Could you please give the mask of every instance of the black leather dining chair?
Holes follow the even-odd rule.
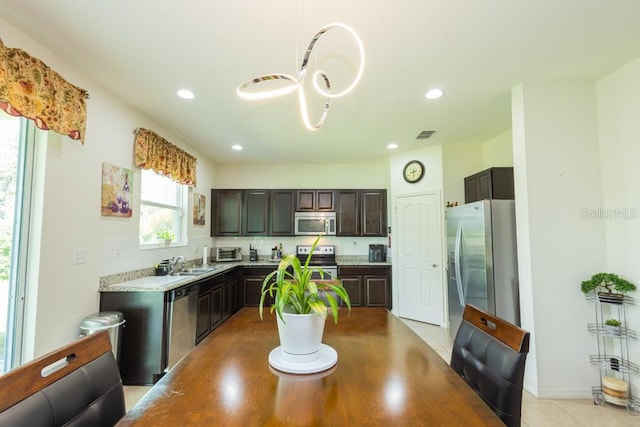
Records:
[[[0,377],[0,426],[26,426],[30,427],[47,426],[113,426],[125,415],[125,406],[123,388],[119,370],[112,352],[108,332],[103,331],[85,337],[12,370]]]
[[[525,363],[529,348],[530,333],[498,317],[485,312],[471,305],[465,305],[463,319],[455,338],[450,365],[483,399],[507,426],[521,426],[521,409]]]

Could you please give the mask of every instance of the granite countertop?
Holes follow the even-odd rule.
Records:
[[[256,261],[226,262],[207,265],[210,271],[196,275],[178,275],[174,276],[170,275],[158,276],[148,274],[141,277],[126,279],[118,283],[104,284],[99,287],[99,292],[166,292],[189,284],[196,281],[223,273],[239,266],[248,267],[248,266],[267,267],[275,267],[280,260],[265,259]],[[366,257],[346,257],[337,259],[338,266],[391,266],[391,262],[369,262]]]

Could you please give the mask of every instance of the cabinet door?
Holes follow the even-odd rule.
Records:
[[[336,192],[337,196],[336,212],[337,222],[337,226],[336,235],[341,236],[358,236],[360,232],[360,221],[359,198],[359,194],[358,190],[340,190]]]
[[[199,296],[198,303],[197,319],[196,338],[196,343],[206,337],[210,331],[211,323],[210,314],[210,310],[211,292],[209,291]]]
[[[268,229],[268,209],[269,195],[267,190],[246,190],[244,193],[243,208],[243,226],[242,224],[243,235],[267,235]]]
[[[364,283],[366,302],[366,306],[382,306],[391,309],[389,290],[389,283],[388,276],[368,276],[364,276]]]
[[[343,286],[348,293],[352,308],[353,307],[357,307],[362,305],[362,276],[353,275],[355,276],[341,276],[340,279],[342,282]]]
[[[472,175],[464,179],[465,189],[465,203],[470,203],[478,200],[478,175]]]
[[[477,178],[478,185],[477,186],[477,193],[476,200],[483,200],[492,198],[492,182],[491,171],[487,171],[478,175]]]
[[[245,295],[244,302],[244,306],[258,306],[260,300],[262,284],[263,284],[264,276],[249,276],[245,275],[244,280]],[[269,302],[270,307],[271,302]]]
[[[226,281],[223,285],[223,320],[225,320],[234,313],[237,309],[237,279]]]
[[[315,211],[316,207],[315,202],[315,190],[296,190],[296,211]]]
[[[361,195],[362,205],[362,236],[368,237],[381,236],[387,236],[387,219],[386,196],[386,190],[363,190]]]
[[[214,236],[233,235],[241,235],[242,229],[242,190],[212,190],[212,230],[211,234]]]
[[[269,235],[276,236],[294,236],[294,219],[295,207],[294,192],[291,190],[272,190],[270,193],[270,230]]]
[[[223,319],[223,297],[222,293],[223,288],[222,286],[218,286],[211,290],[211,294],[210,327],[211,331],[220,324],[222,323]]]
[[[335,211],[335,192],[332,190],[316,190],[316,211]]]

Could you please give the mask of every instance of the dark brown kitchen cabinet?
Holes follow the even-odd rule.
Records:
[[[348,293],[353,306],[376,307],[380,306],[392,309],[391,298],[391,270],[390,266],[339,266],[339,277]]]
[[[197,315],[196,338],[196,343],[200,342],[204,338],[210,333],[211,329],[210,313],[211,301],[211,294],[210,290],[203,294],[199,294]]]
[[[482,171],[464,178],[465,192],[465,203],[469,203],[486,199],[514,199],[514,190],[513,167],[494,167]]]
[[[296,211],[335,211],[335,190],[323,190],[296,190]]]
[[[360,191],[356,190],[338,190],[336,193],[337,204],[336,215],[337,220],[336,231],[336,236],[359,236],[361,219],[360,212]]]
[[[337,236],[383,237],[387,235],[387,213],[386,190],[382,189],[365,190],[336,190],[336,198]]]
[[[211,290],[211,294],[210,319],[210,331],[212,331],[223,322],[223,285],[219,285]]]
[[[242,235],[242,222],[243,190],[212,190],[212,207],[211,236]]]
[[[295,234],[294,225],[295,203],[295,192],[292,190],[271,190],[270,195],[269,230],[269,235],[274,236],[292,236]]]
[[[361,197],[361,206],[362,230],[361,235],[364,237],[387,236],[387,203],[386,190],[362,190]]]
[[[353,307],[358,307],[362,305],[362,275],[345,275],[339,277],[343,285],[349,296],[350,302]]]
[[[277,264],[274,264],[274,267],[245,267],[243,270],[243,280],[242,278],[244,293],[244,306],[259,306],[259,304],[263,282],[266,276],[277,268]],[[272,297],[267,297],[265,304],[265,307],[270,307],[273,301]]]
[[[242,235],[248,236],[261,235],[263,236],[268,234],[269,190],[245,190],[243,198],[243,208]]]

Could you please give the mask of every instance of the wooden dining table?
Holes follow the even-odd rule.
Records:
[[[349,315],[345,307],[340,309],[339,323],[335,324],[329,315],[326,322],[323,343],[335,349],[338,355],[338,362],[326,371],[307,374],[293,374],[278,371],[269,365],[268,356],[279,344],[275,315],[266,313],[262,321],[257,308],[243,308],[201,342],[171,370],[157,382],[143,398],[127,413],[117,426],[343,426],[347,425],[442,426],[502,426],[502,422],[470,387],[449,366],[435,351],[399,319],[385,308],[354,307]]]

